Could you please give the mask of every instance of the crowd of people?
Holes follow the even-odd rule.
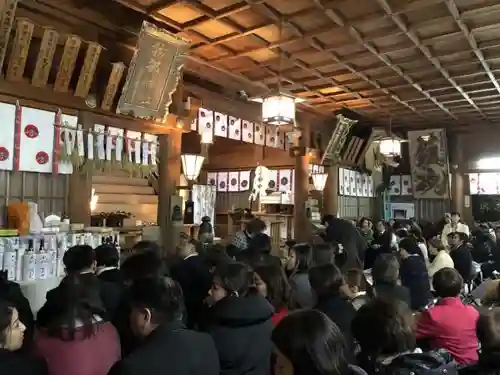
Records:
[[[165,260],[158,245],[152,242],[138,242],[130,256],[120,262],[120,255],[113,245],[102,245],[95,249],[86,245],[73,246],[64,256],[66,275],[58,287],[48,292],[45,305],[34,315],[18,284],[7,280],[6,275],[0,275],[0,374],[31,375],[278,375],[451,374],[472,375],[500,373],[500,307],[500,287],[495,291],[488,307],[473,306],[464,297],[475,288],[478,280],[495,274],[499,260],[494,230],[481,225],[470,232],[457,213],[445,216],[441,224],[418,224],[414,221],[375,222],[365,217],[356,223],[330,216],[324,217],[325,231],[311,243],[288,242],[285,257],[274,256],[263,222],[254,217],[227,247],[219,245],[202,246],[186,241],[176,249],[175,257]]]

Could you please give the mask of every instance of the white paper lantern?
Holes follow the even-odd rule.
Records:
[[[328,174],[326,173],[313,173],[312,175],[313,183],[315,190],[322,191],[323,191],[326,185],[327,177],[328,179]]]
[[[401,141],[397,139],[393,138],[383,138],[380,142],[379,146],[379,150],[382,155],[389,157],[400,156],[401,154]]]
[[[195,181],[199,175],[204,161],[204,157],[200,155],[192,154],[182,154],[181,157],[183,172],[187,180],[191,181]]]
[[[296,108],[295,104],[296,104],[295,98],[283,94],[279,94],[263,98],[262,111],[262,120],[264,124],[277,125],[275,126],[286,125],[292,125],[294,124]]]

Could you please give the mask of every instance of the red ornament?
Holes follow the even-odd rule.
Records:
[[[0,147],[0,161],[5,161],[9,159],[9,151],[4,147]]]
[[[36,162],[41,165],[47,164],[49,160],[49,156],[46,152],[42,151],[41,151],[36,154]]]
[[[39,136],[39,132],[38,128],[34,125],[33,124],[29,124],[25,126],[24,131],[25,135],[29,138],[33,139]]]

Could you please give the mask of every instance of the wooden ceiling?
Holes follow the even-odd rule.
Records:
[[[500,123],[500,85],[497,81],[500,71],[500,2],[494,0],[242,0],[113,0],[162,24],[192,41],[193,45],[188,69],[221,85],[236,86],[253,93],[276,87],[281,55],[283,56],[282,75],[285,89],[308,100],[302,106],[320,113],[329,113],[342,107],[348,107],[380,123],[387,123],[391,117],[393,126],[406,128],[436,126],[460,129],[475,125],[495,125]],[[207,64],[217,69],[225,79],[215,76]],[[280,26],[285,26],[280,40]]]

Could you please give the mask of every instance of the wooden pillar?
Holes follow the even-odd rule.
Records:
[[[311,236],[311,225],[307,215],[307,210],[306,206],[308,198],[309,178],[309,157],[307,151],[307,145],[309,145],[309,140],[310,134],[308,124],[301,125],[302,134],[300,144],[296,151],[295,162],[294,189],[294,238],[300,242],[306,242],[310,240]]]
[[[323,215],[329,214],[337,216],[338,214],[338,203],[339,199],[338,190],[338,173],[339,169],[337,164],[333,166],[325,167],[325,172],[327,172],[328,176],[323,194]]]
[[[90,227],[91,219],[91,215],[90,204],[92,184],[92,168],[85,168],[85,165],[82,172],[75,170],[69,177],[67,204],[67,213],[72,223],[80,223]],[[92,129],[93,125],[92,115],[88,112],[80,111],[78,117],[78,124],[81,124],[84,130],[88,130]]]
[[[463,168],[462,137],[459,135],[455,135],[450,137],[448,154],[449,153],[450,168],[451,174],[451,210],[463,214],[464,206],[464,177]]]

